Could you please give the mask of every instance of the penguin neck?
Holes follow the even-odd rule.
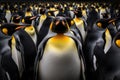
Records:
[[[25,16],[32,16],[32,13],[31,12],[27,12],[26,11]]]
[[[57,33],[57,35],[55,36],[59,37],[66,36],[62,33]]]
[[[29,35],[33,35],[35,32],[35,30],[33,26],[31,25],[27,27],[26,26],[25,30]]]
[[[74,19],[75,23],[82,23],[82,20],[78,17],[77,17]]]
[[[45,20],[47,16],[45,15],[47,14],[43,14],[43,16],[42,14],[40,19]]]

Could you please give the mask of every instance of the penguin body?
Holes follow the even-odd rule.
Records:
[[[79,30],[76,26],[74,20],[72,20],[72,19],[68,17],[69,18],[66,18],[67,21],[70,28],[70,30],[73,34],[75,36],[79,39],[82,44],[83,44],[83,42],[81,34]]]
[[[20,47],[23,47],[23,52],[24,52],[23,56],[25,67],[25,68],[22,75],[22,80],[28,79],[31,78],[32,80],[33,74],[33,68],[34,62],[37,52],[36,44],[34,43],[37,43],[33,41],[36,39],[31,39],[35,37],[32,35],[32,38],[29,33],[28,35],[29,29],[28,32],[23,29],[20,30],[14,34],[14,35],[16,42],[18,42],[22,44]],[[29,77],[28,75],[29,73]]]
[[[6,73],[1,64],[0,63],[0,76],[0,80],[8,80],[7,74]],[[0,62],[1,63],[2,55],[0,55]]]
[[[53,32],[58,34],[51,35],[51,34],[46,37],[41,43],[38,47],[38,52],[35,63],[35,67],[34,67],[36,72],[35,73],[35,80],[50,80],[48,79],[55,80],[68,80],[66,79],[73,80],[80,80],[78,79],[84,80],[84,66],[83,59],[82,46],[80,42],[72,35],[68,32],[69,33],[65,33],[67,32],[69,28],[67,24],[66,25],[66,20],[62,17],[57,17],[56,16],[55,21],[52,22],[50,28],[52,31]],[[64,39],[64,43],[63,41]],[[67,45],[69,46],[66,46]]]
[[[110,25],[106,23],[108,22],[104,22],[107,20],[103,21],[105,20],[100,20],[100,24],[103,24],[101,26],[103,27],[99,27],[99,21],[96,22],[96,24],[94,24],[93,29],[89,31],[88,32],[88,33],[85,40],[84,46],[83,47],[85,48],[83,48],[85,56],[86,63],[87,69],[86,74],[87,72],[87,76],[88,80],[89,78],[93,79],[94,77],[94,73],[96,69],[96,65],[95,60],[96,60],[94,56],[95,56],[94,53],[94,49],[97,41],[98,42],[102,42],[100,43],[105,45],[105,47],[103,49],[106,53],[107,51],[110,47],[111,43],[112,39],[111,41],[112,38],[110,33],[108,29],[107,30],[107,26]]]
[[[49,16],[47,17],[46,18],[43,22],[39,31],[38,33],[37,31],[38,35],[38,40],[37,44],[41,44],[40,43],[48,33],[49,32],[49,28],[51,23],[53,19],[54,18]],[[40,24],[41,24],[41,23],[40,22]],[[38,25],[38,27],[39,27],[39,26]]]
[[[80,70],[81,66],[80,65],[81,63],[78,55],[77,48],[76,49],[74,41],[70,38],[66,36],[56,36],[52,38],[47,41],[46,46],[44,50],[43,56],[42,59],[39,64],[39,71],[41,74],[39,75],[43,75],[41,77],[42,80],[50,80],[48,79],[54,80],[52,79],[60,80],[64,80],[68,79],[75,80],[79,80]],[[64,45],[62,44],[60,45],[59,43],[63,41],[64,39],[65,43]],[[50,72],[46,72],[46,70],[48,71]],[[58,39],[63,38],[60,40]],[[73,73],[68,72],[70,71]],[[51,58],[50,56],[51,54]],[[53,44],[54,43],[56,44]],[[67,45],[69,46],[66,46]],[[66,72],[63,72],[64,71]]]
[[[10,22],[11,16],[11,11],[10,10],[6,10],[6,12],[5,19],[6,17],[8,24]]]
[[[104,52],[102,52],[100,53],[104,56],[101,56],[101,60],[104,61],[104,65],[103,63],[99,64],[101,63],[98,64],[99,66],[96,72],[97,78],[96,76],[97,80],[119,80],[120,79],[119,75],[120,77],[120,72],[119,74],[120,69],[119,66],[120,68],[119,61],[120,63],[119,56],[120,56],[119,51],[120,50],[119,47],[119,40],[120,38],[119,37],[120,33],[118,32],[115,36],[112,42],[111,46],[105,55]]]
[[[118,32],[120,29],[120,18],[118,18],[120,17],[116,18],[115,22],[115,26],[116,26]]]
[[[13,55],[11,49],[11,37],[15,31],[18,31],[16,30],[18,26],[19,27],[21,25],[9,24],[3,24],[1,27],[0,35],[1,33],[0,37],[1,43],[0,41],[1,46],[0,44],[1,48],[0,49],[0,54],[2,57],[1,62],[2,66],[6,72],[8,79],[17,80],[21,79],[20,78],[18,67],[12,56]],[[19,49],[20,51],[20,48]]]
[[[84,42],[86,37],[86,33],[84,25],[84,21],[83,20],[79,18],[75,18],[74,21],[76,25],[76,26],[79,30],[81,34],[83,42]]]

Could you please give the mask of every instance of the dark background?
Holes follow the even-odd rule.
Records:
[[[12,3],[17,2],[17,3],[22,2],[28,2],[32,3],[32,2],[36,3],[41,2],[64,2],[62,1],[67,2],[98,2],[102,3],[105,2],[109,4],[110,3],[115,4],[113,5],[120,4],[120,0],[0,0],[0,3],[3,2],[7,3],[6,2]]]
[[[36,1],[43,2],[47,2],[52,1],[56,2],[61,1],[61,2],[64,1],[69,1],[67,2],[71,1],[76,2],[74,1],[81,2],[118,2],[119,1],[120,3],[120,0],[0,0],[0,2],[14,2],[12,1],[16,2],[20,2],[18,1],[23,2],[27,2],[25,1],[30,2],[38,2]]]

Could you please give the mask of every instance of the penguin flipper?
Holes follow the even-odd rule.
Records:
[[[98,64],[99,65],[101,65],[103,62],[105,58],[105,55],[104,48],[101,42],[97,42],[95,47],[94,50],[94,54],[96,57]]]

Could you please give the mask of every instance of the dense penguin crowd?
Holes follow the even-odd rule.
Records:
[[[0,80],[120,80],[120,4],[115,5],[111,3],[85,2],[77,2],[79,3],[73,2],[46,2],[42,3],[42,2],[37,3],[17,2],[15,3],[0,3]]]

